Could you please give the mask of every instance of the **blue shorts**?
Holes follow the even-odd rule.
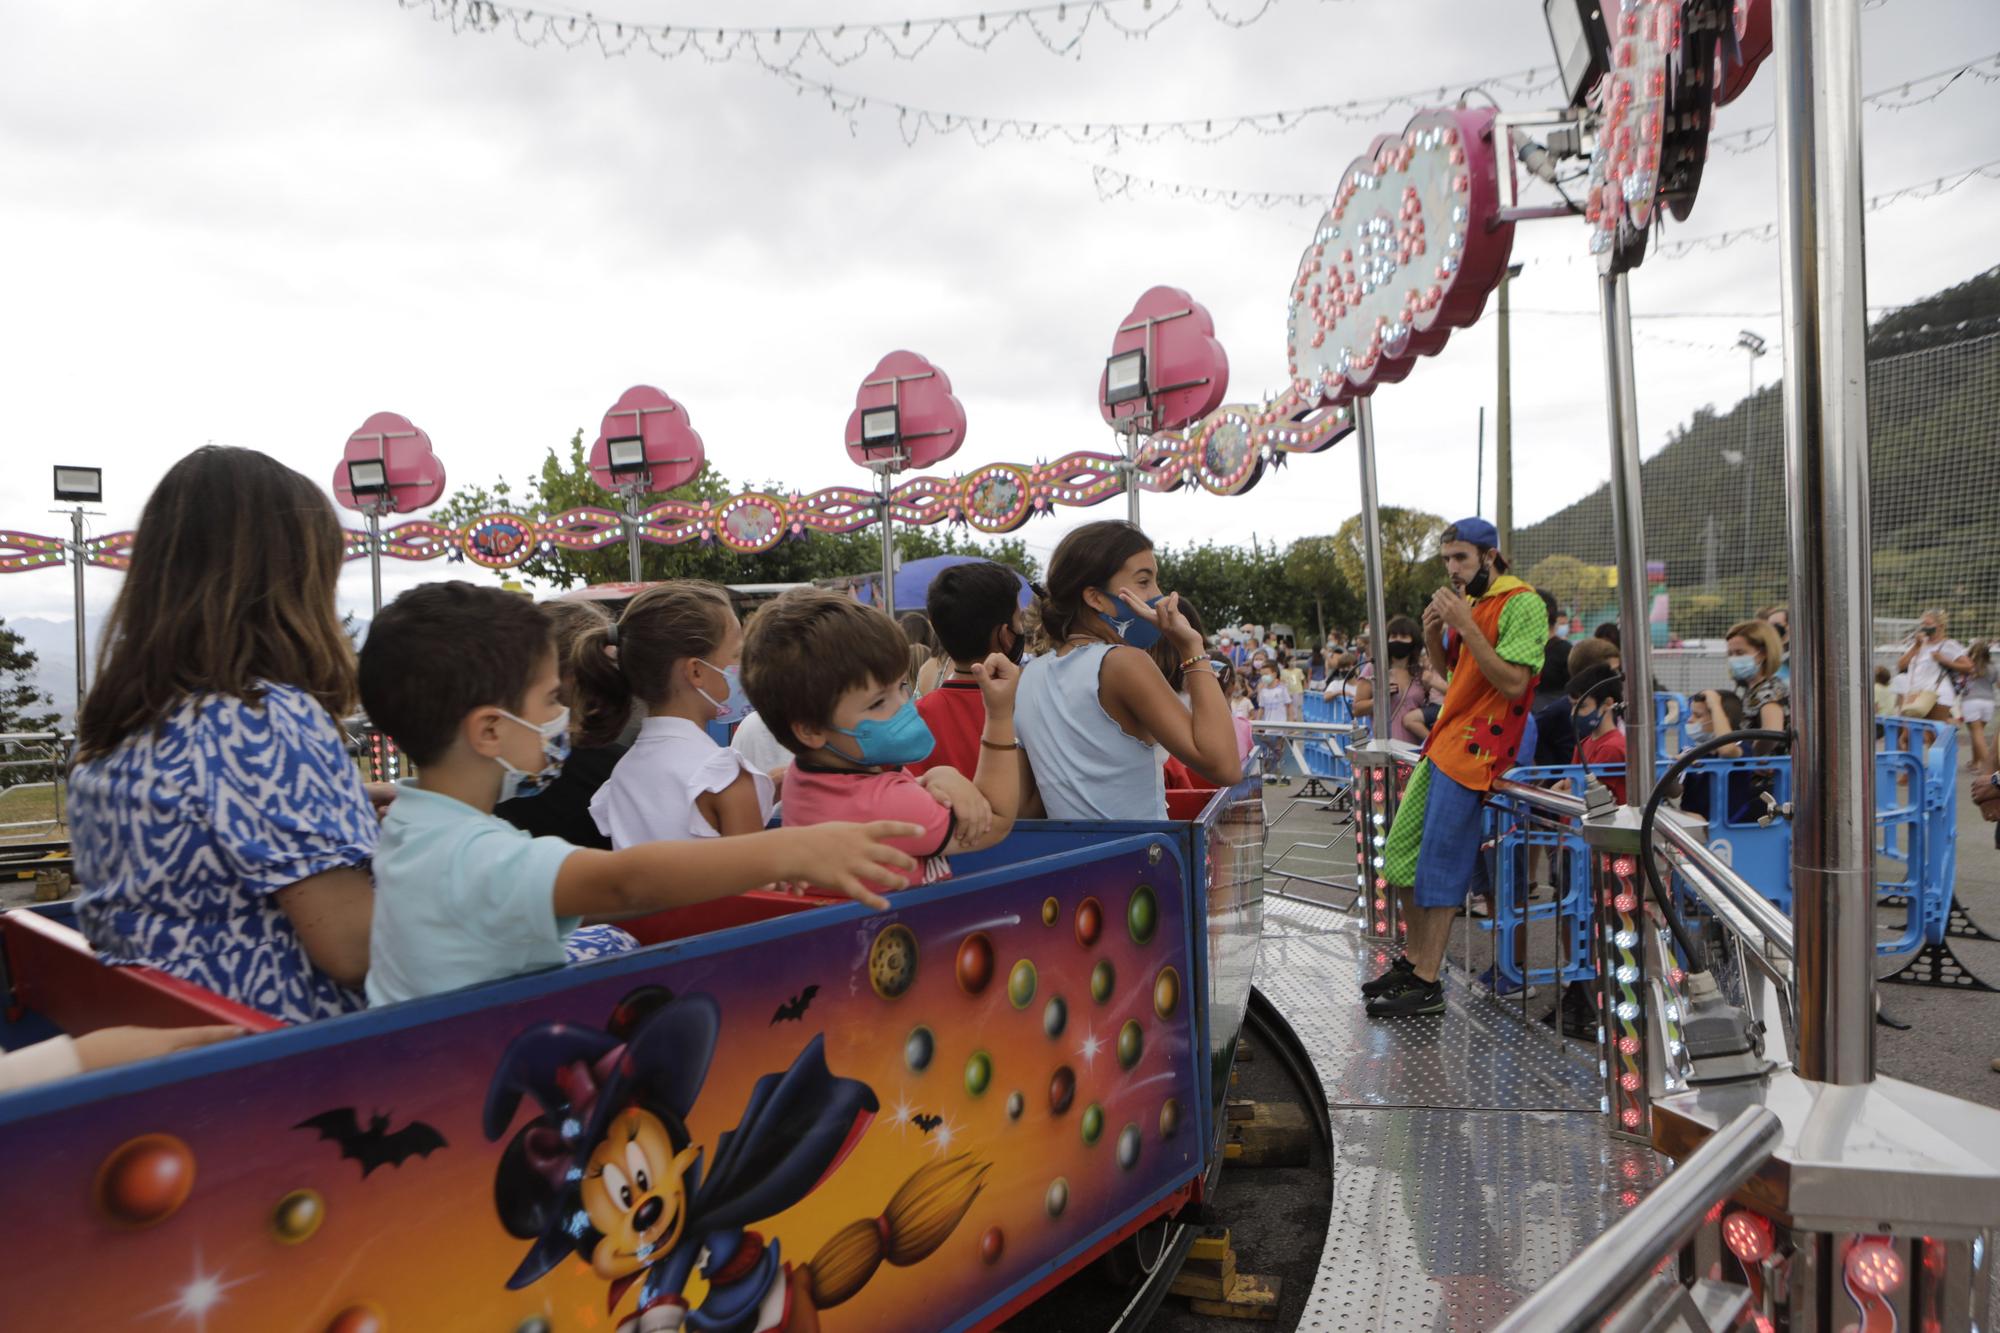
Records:
[[[1463,906],[1479,862],[1479,853],[1484,834],[1484,793],[1465,787],[1432,766],[1428,783],[1422,835],[1414,879],[1414,900],[1420,908],[1457,908]]]

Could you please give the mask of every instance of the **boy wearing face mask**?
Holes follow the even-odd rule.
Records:
[[[548,622],[529,601],[503,590],[453,582],[424,585],[398,597],[373,622],[359,662],[360,694],[368,715],[418,767],[418,777],[399,784],[376,846],[366,991],[370,1005],[382,1005],[627,949],[634,940],[616,927],[580,927],[583,918],[636,916],[725,896],[777,881],[809,878],[878,907],[888,905],[868,884],[899,884],[916,862],[886,842],[910,834],[912,824],[842,825],[600,851],[526,833],[492,814],[497,802],[542,791],[558,777],[569,752],[569,715]]]
[[[927,592],[927,615],[951,667],[939,684],[917,700],[917,710],[936,741],[930,756],[905,766],[918,777],[940,767],[963,773],[976,772],[980,756],[979,739],[987,720],[977,667],[996,652],[1018,666],[1024,651],[1020,577],[1011,569],[988,560],[947,567],[932,582]]]
[[[782,821],[787,830],[838,820],[901,820],[921,830],[892,844],[920,861],[914,882],[929,883],[949,876],[948,855],[994,847],[1011,831],[1021,800],[1020,746],[1014,731],[1014,699],[1021,669],[1000,651],[967,666],[984,704],[975,775],[969,783],[953,768],[933,768],[921,780],[905,769],[930,757],[936,741],[909,690],[907,638],[889,617],[838,592],[800,588],[763,606],[745,638],[745,685],[750,702],[795,759],[785,777]],[[956,790],[961,784],[970,791],[971,801]]]
[[[1616,723],[1623,704],[1623,677],[1606,665],[1598,665],[1571,679],[1567,689],[1574,730],[1578,740],[1575,762],[1610,789],[1619,804],[1625,804],[1627,755],[1626,736]]]

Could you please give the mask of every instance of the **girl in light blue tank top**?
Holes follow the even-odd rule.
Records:
[[[1227,787],[1241,779],[1240,750],[1226,700],[1206,659],[1204,640],[1179,611],[1177,597],[1159,593],[1157,561],[1146,535],[1131,523],[1108,521],[1085,525],[1065,537],[1052,558],[1041,602],[1042,626],[1057,648],[1024,666],[1016,704],[1016,727],[1045,810],[1052,819],[1165,820],[1166,806],[1156,743],[1208,780]],[[1189,703],[1184,705],[1145,651],[1164,637],[1185,662]]]

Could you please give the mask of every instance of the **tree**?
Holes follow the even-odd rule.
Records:
[[[816,533],[799,540],[786,540],[762,554],[742,554],[718,543],[688,542],[673,546],[641,543],[641,581],[691,577],[725,584],[801,582],[866,573],[880,568],[879,533],[872,527],[844,535]],[[501,478],[489,486],[460,487],[436,509],[433,521],[459,527],[486,513],[502,510],[537,519],[581,507],[615,508],[618,502],[595,485],[590,476],[582,430],[577,430],[561,453],[551,448],[537,475],[518,488]],[[595,551],[577,551],[558,546],[532,553],[513,575],[543,586],[559,588],[624,581],[631,577],[626,545],[621,541]],[[954,531],[904,527],[895,538],[901,560],[940,554],[976,554],[1011,566],[1033,579],[1040,568],[1019,537],[984,545]],[[743,489],[722,475],[709,463],[686,485],[642,497],[641,509],[669,499],[691,502],[713,501],[750,488],[786,495],[790,488],[773,484]]]
[[[39,656],[25,646],[25,638],[0,621],[0,732],[52,732],[59,729],[61,718],[54,708],[55,700],[35,684],[34,675]]]
[[[1283,562],[1287,579],[1295,591],[1312,597],[1317,637],[1323,643],[1326,637],[1328,602],[1334,605],[1335,624],[1342,625],[1351,618],[1355,586],[1345,579],[1340,568],[1338,538],[1323,535],[1296,539],[1286,551]]]
[[[1438,516],[1420,511],[1385,506],[1379,511],[1382,540],[1382,570],[1387,614],[1417,614],[1432,592],[1444,581],[1441,567],[1436,563],[1438,539],[1447,524]],[[1353,587],[1367,587],[1360,514],[1344,521],[1334,538],[1334,561],[1342,577]]]
[[[1571,616],[1584,617],[1594,613],[1601,604],[1603,594],[1609,591],[1609,581],[1601,567],[1587,565],[1573,556],[1557,554],[1543,558],[1528,571],[1525,579],[1536,589],[1546,591],[1556,598],[1559,607]]]

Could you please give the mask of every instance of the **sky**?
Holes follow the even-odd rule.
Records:
[[[1551,62],[1537,4],[1394,0],[1112,0],[1069,58],[1017,28],[975,52],[944,36],[913,60],[876,50],[838,67],[808,56],[799,76],[865,94],[870,105],[849,117],[753,63],[527,47],[508,33],[462,33],[394,0],[323,0],[311,5],[14,1],[0,23],[0,530],[66,532],[47,490],[52,462],[102,465],[107,495],[94,531],[130,527],[156,478],[186,451],[209,441],[261,448],[329,486],[344,438],[373,411],[399,411],[429,432],[454,484],[524,477],[633,383],[656,383],[684,404],[723,474],[801,487],[866,483],[839,439],[858,382],[889,349],[911,347],[947,369],[970,417],[966,444],[941,472],[1113,446],[1094,399],[1116,324],[1150,285],[1183,286],[1209,308],[1232,363],[1232,402],[1256,398],[1283,382],[1285,294],[1319,208],[1236,209],[1161,198],[1100,198],[1093,163],[1160,180],[1257,190],[1329,192],[1349,161],[1409,118],[1406,106],[1358,123],[1324,115],[1207,144],[976,143],[961,133],[905,143],[885,98],[964,115],[1101,120],[1220,116],[1464,85]],[[1599,485],[1609,472],[1595,275],[1579,219],[1518,226],[1513,380],[1516,522],[1533,522]],[[1730,403],[1780,365],[1731,350],[1741,328],[1781,344],[1776,246],[1747,242],[1645,264],[1632,278],[1642,437],[1649,455],[1696,406]],[[1491,509],[1496,340],[1490,316],[1376,399],[1382,501],[1455,516]],[[1143,522],[1159,541],[1282,541],[1334,530],[1359,504],[1352,448],[1292,461],[1244,497],[1146,496]],[[1868,303],[1901,304],[1990,267],[1999,181],[1979,181],[1868,216]],[[1991,62],[1924,105],[1866,112],[1868,189],[1880,193],[2000,159],[2000,87]],[[2000,53],[2000,7],[1987,0],[1885,0],[1863,13],[1865,91]],[[1667,239],[1707,236],[1775,218],[1775,148],[1713,155],[1693,215]],[[653,23],[827,21],[834,8],[801,0],[603,0],[613,17]],[[54,570],[0,576],[0,617],[68,618],[71,580]],[[840,0],[843,20],[891,20],[965,11],[968,0]],[[1775,73],[1768,64],[1746,96],[1718,113],[1718,135],[1768,123]],[[1021,534],[1044,559],[1068,526],[1124,511],[1118,501],[1034,522]],[[367,615],[368,568],[356,561],[342,580],[342,605]],[[444,565],[389,562],[388,592],[444,574]],[[89,572],[92,612],[110,603],[119,575]],[[1555,104],[1547,89],[1500,99],[1515,111]],[[1480,408],[1488,414],[1484,487],[1475,495]],[[1105,27],[1103,13],[1155,28],[1141,39]]]

